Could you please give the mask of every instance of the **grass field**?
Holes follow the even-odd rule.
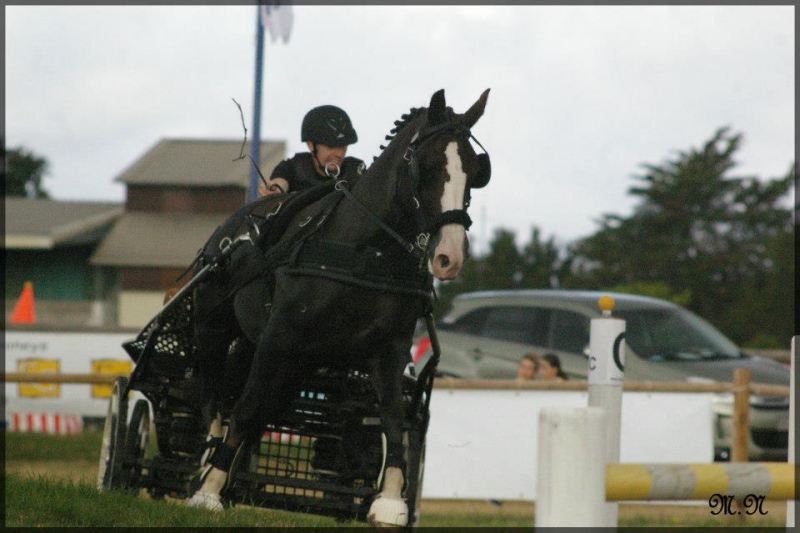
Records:
[[[85,432],[79,435],[63,437],[6,433],[5,494],[6,526],[66,526],[83,527],[136,526],[153,527],[298,527],[364,526],[356,522],[339,523],[326,517],[238,506],[221,514],[186,507],[179,501],[154,501],[145,496],[101,493],[95,489],[101,436],[99,432]],[[764,516],[714,516],[707,505],[660,505],[620,504],[619,526],[768,527],[783,527],[785,523],[786,503],[766,502]],[[530,527],[534,524],[535,505],[529,502],[509,501],[422,500],[421,505],[421,527]]]

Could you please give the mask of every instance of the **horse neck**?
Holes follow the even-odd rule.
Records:
[[[408,146],[415,133],[425,121],[425,113],[408,123],[386,147],[380,155],[358,180],[352,191],[353,195],[375,216],[383,222],[395,218],[391,215],[400,208],[395,200],[398,182],[401,175],[400,168],[407,166],[407,162],[404,158]],[[376,233],[383,231],[376,224],[364,223],[363,210],[349,202],[344,201],[338,213],[347,229],[349,235],[357,234],[359,239],[367,239]]]

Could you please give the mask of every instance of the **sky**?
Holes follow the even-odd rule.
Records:
[[[434,91],[445,88],[447,104],[463,113],[486,88],[492,88],[485,113],[472,132],[491,155],[493,175],[490,185],[472,194],[472,249],[481,254],[499,227],[516,232],[518,245],[528,242],[533,228],[562,244],[593,235],[603,214],[631,215],[637,200],[627,193],[646,163],[660,164],[708,141],[721,126],[745,135],[732,176],[783,177],[795,160],[795,6],[302,6],[296,4],[290,41],[265,39],[261,140],[286,140],[288,156],[305,148],[299,137],[303,114],[316,105],[335,104],[348,111],[360,138],[347,153],[371,162],[395,121],[412,107],[427,106]],[[242,122],[233,98],[241,104],[251,139],[256,45],[256,6],[5,6],[5,135],[8,148],[24,147],[49,161],[44,187],[55,200],[124,201],[126,188],[115,179],[162,138],[243,139]]]

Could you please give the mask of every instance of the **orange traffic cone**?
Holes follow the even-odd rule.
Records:
[[[26,281],[21,294],[9,319],[10,323],[15,324],[31,324],[35,323],[35,313],[34,302],[33,283],[30,281]]]

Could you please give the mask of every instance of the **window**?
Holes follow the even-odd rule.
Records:
[[[492,308],[489,312],[483,327],[482,336],[499,340],[528,344],[544,345],[546,337],[547,323],[547,313],[541,309],[522,306],[503,306]]]
[[[736,358],[740,357],[738,348],[713,327],[701,319],[682,309],[637,309],[617,312],[617,317],[626,320],[626,342],[637,355],[653,361],[672,360],[711,360],[723,358]]]
[[[552,327],[551,348],[558,350],[579,354],[583,354],[584,348],[589,344],[590,322],[589,318],[576,312],[561,310],[554,310]]]
[[[464,333],[472,335],[480,335],[487,316],[490,310],[489,308],[479,308],[468,313],[460,318],[455,322],[448,325],[442,324],[440,325],[441,329],[460,333]]]

